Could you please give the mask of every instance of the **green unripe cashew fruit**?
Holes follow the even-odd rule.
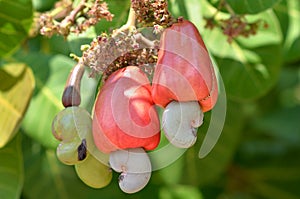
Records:
[[[85,144],[85,140],[83,141],[80,140],[79,137],[78,138],[71,142],[61,142],[58,146],[56,152],[58,159],[63,163],[67,165],[73,165],[78,163],[84,160],[87,156],[87,150]]]
[[[75,165],[75,169],[78,176],[84,183],[91,187],[96,188],[101,188],[107,186],[110,182],[112,178],[112,172],[110,168],[106,165],[96,159],[93,155],[89,155],[84,161],[80,163]]]
[[[90,134],[92,121],[90,115],[85,109],[78,107],[68,107],[58,113],[54,119],[52,123],[52,132],[55,138],[61,141],[67,142],[71,142],[72,140],[80,135],[84,137]]]

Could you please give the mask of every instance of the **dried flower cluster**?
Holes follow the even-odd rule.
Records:
[[[101,0],[96,0],[92,7],[89,9],[86,15],[87,16],[83,23],[78,26],[77,31],[80,32],[85,31],[87,28],[92,26],[99,22],[102,19],[104,19],[108,21],[112,21],[113,17],[113,14],[110,13],[108,9],[108,6],[106,2],[101,3]]]
[[[150,76],[152,72],[152,68],[151,64],[154,64],[157,60],[157,52],[159,41],[157,40],[151,41],[146,38],[140,33],[135,30],[126,30],[128,31],[123,31],[112,37],[106,34],[102,34],[93,40],[88,48],[83,51],[83,55],[81,59],[82,64],[91,68],[92,70],[91,76],[99,73],[103,75],[103,79],[105,79],[113,72],[119,69],[130,65],[139,66],[144,69]]]
[[[258,20],[252,23],[247,22],[247,20],[242,16],[238,15],[234,15],[227,19],[223,19],[219,21],[217,21],[213,18],[205,18],[206,22],[205,28],[212,29],[215,27],[217,27],[221,28],[223,32],[227,37],[227,40],[230,44],[233,40],[233,39],[239,36],[248,37],[256,34],[260,24],[261,20]],[[264,27],[267,27],[266,23]]]
[[[238,16],[233,16],[226,20],[221,20],[221,26],[224,34],[228,36],[228,41],[231,42],[233,38],[234,38],[240,35],[245,37],[249,37],[251,35],[255,35],[257,32],[259,25],[259,20],[253,23],[248,23],[245,19],[245,18]]]
[[[204,17],[204,18],[206,22],[205,28],[212,29],[216,27],[220,28],[227,37],[227,40],[230,44],[233,40],[233,39],[239,36],[248,37],[256,34],[260,24],[263,20],[258,20],[252,23],[248,22],[244,15],[239,15],[234,13],[234,12],[227,2],[225,0],[221,0],[219,4],[217,12],[211,17]],[[217,20],[216,17],[217,14],[222,8],[226,9],[230,14],[230,18],[226,19]],[[268,26],[265,22],[263,27],[267,28]]]
[[[103,2],[100,0],[96,0],[91,5],[87,0],[83,0],[72,10],[72,2],[67,1],[58,2],[53,10],[42,14],[39,19],[40,33],[43,35],[50,37],[55,34],[62,35],[66,37],[72,32],[77,34],[82,32],[99,22],[102,19],[106,19],[107,21],[111,21],[114,15],[109,12],[107,3]]]
[[[168,10],[167,0],[131,0],[131,4],[136,14],[137,21],[138,23],[142,23],[144,25],[151,25],[149,26],[157,25],[164,26],[169,26],[173,23],[173,19],[171,15]]]

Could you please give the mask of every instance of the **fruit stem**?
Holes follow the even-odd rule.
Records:
[[[137,39],[135,40],[144,44],[149,48],[156,48],[157,46],[158,41],[152,41],[143,36],[141,33],[138,33],[134,35],[134,38]]]
[[[112,35],[113,37],[119,33],[130,29],[133,28],[135,28],[136,22],[136,15],[134,10],[131,6],[130,8],[128,18],[126,24],[121,27],[118,29],[114,30],[113,34]]]

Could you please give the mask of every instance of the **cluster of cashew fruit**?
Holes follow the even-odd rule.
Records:
[[[59,145],[57,147],[56,153],[59,160],[66,165],[74,165],[77,174],[82,181],[89,186],[95,188],[102,188],[109,184],[112,178],[112,173],[108,163],[109,156],[99,151],[95,152],[95,148],[96,148],[92,134],[92,118],[89,112],[79,106],[81,102],[80,91],[80,83],[84,70],[84,66],[76,65],[69,75],[63,95],[62,102],[65,108],[56,115],[52,123],[52,132],[55,138],[60,141]],[[107,164],[103,163],[107,162]]]
[[[93,156],[91,152],[94,151],[94,143],[92,135],[92,119],[89,113],[85,109],[76,106],[66,107],[66,108],[57,114],[53,121],[52,126],[52,130],[53,134],[60,142],[57,148],[56,153],[59,160],[63,163],[67,165],[74,165],[76,172],[80,179],[88,185],[94,188],[101,188],[109,184],[112,177],[112,173],[109,167],[98,160]],[[103,154],[101,158],[107,159],[108,163],[108,155]]]
[[[119,184],[121,190],[127,193],[134,193],[143,189],[150,180],[152,170],[150,159],[146,151],[153,150],[159,145],[161,127],[168,141],[178,148],[190,148],[197,140],[197,128],[203,123],[203,113],[212,109],[216,102],[218,93],[217,83],[215,73],[206,48],[197,29],[190,21],[180,19],[170,27],[165,29],[161,37],[157,63],[154,70],[154,76],[151,82],[145,73],[138,66],[129,66],[118,70],[110,75],[101,88],[97,96],[94,106],[92,119],[81,108],[77,107],[80,103],[80,98],[75,91],[79,91],[79,86],[67,89],[65,96],[72,95],[75,99],[65,97],[64,104],[67,108],[57,115],[53,123],[53,130],[55,137],[62,141],[57,150],[58,159],[67,164],[75,164],[76,170],[80,178],[89,185],[84,169],[93,170],[97,168],[102,176],[97,175],[91,176],[92,181],[99,177],[103,179],[95,187],[100,187],[110,180],[111,174],[108,167],[120,173]],[[96,148],[102,153],[108,156],[108,164],[106,165],[96,159],[89,152],[89,145]],[[165,108],[160,121],[155,105]],[[95,168],[87,168],[91,161],[95,163]],[[74,112],[72,116],[65,116],[66,112]],[[73,81],[71,76],[68,81]],[[77,131],[78,135],[72,133]],[[69,130],[75,127],[75,130]]]

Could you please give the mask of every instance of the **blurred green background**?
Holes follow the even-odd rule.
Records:
[[[132,195],[124,194],[119,190],[117,182],[118,174],[114,173],[114,178],[108,187],[99,190],[90,188],[80,181],[72,167],[61,164],[55,156],[55,149],[58,143],[51,134],[51,122],[56,113],[63,109],[60,99],[69,72],[75,62],[69,57],[70,52],[80,55],[80,45],[89,43],[97,34],[117,28],[125,23],[130,5],[130,0],[107,0],[110,10],[115,16],[112,22],[101,21],[97,26],[78,36],[71,35],[67,39],[57,36],[46,38],[41,36],[29,37],[29,32],[35,12],[50,10],[56,0],[0,0],[0,199],[20,198],[25,199],[63,199],[74,198],[79,199],[108,198],[210,199],[297,199],[300,195],[300,18],[300,0],[226,0],[236,13],[245,15],[250,22],[259,18],[268,23],[268,28],[260,27],[257,34],[248,38],[237,38],[230,45],[220,29],[204,29],[205,22],[202,18],[212,16],[218,4],[219,0],[169,0],[170,10],[175,17],[181,16],[192,21],[199,29],[208,48],[216,62],[225,84],[227,99],[227,109],[225,125],[219,140],[212,152],[202,159],[198,159],[198,152],[209,123],[210,113],[205,115],[204,127],[200,127],[198,143],[171,165],[159,171],[154,171],[149,184],[140,192]],[[97,84],[96,79],[89,79],[86,74],[82,83],[83,107],[91,110]],[[229,15],[225,11],[218,16],[225,18]]]

